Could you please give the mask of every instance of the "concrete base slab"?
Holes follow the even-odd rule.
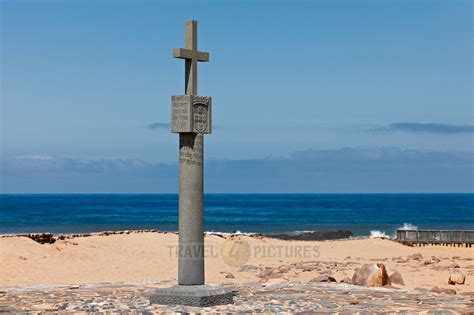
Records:
[[[175,305],[186,305],[191,306],[204,307],[216,305],[231,304],[233,303],[233,292],[228,289],[206,285],[178,285],[168,288],[157,289],[150,296],[150,304]]]

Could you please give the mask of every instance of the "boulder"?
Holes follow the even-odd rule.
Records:
[[[431,290],[431,292],[438,293],[452,294],[454,295],[456,294],[456,290],[452,289],[447,289],[443,288],[433,287]]]
[[[363,265],[360,269],[356,270],[352,278],[352,284],[370,287],[382,287],[388,284],[391,284],[391,281],[387,273],[385,265],[382,263],[375,264],[367,264]]]
[[[316,277],[309,281],[314,282],[337,282],[335,278],[331,276],[327,275],[321,275]]]
[[[392,283],[401,285],[405,285],[401,274],[399,271],[395,270],[390,274],[390,276],[389,277]]]
[[[457,284],[461,284],[461,285],[465,283],[465,275],[459,271],[457,270],[452,272],[448,280],[448,284],[454,285]]]

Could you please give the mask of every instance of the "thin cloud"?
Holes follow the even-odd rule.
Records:
[[[160,129],[170,129],[170,123],[158,122],[154,122],[152,123],[147,125],[148,128],[153,130]]]
[[[231,160],[207,160],[206,165],[206,193],[249,192],[256,193],[275,192],[444,192],[472,192],[474,188],[472,173],[474,169],[474,153],[470,151],[436,151],[403,149],[395,147],[350,147],[337,149],[321,150],[311,149],[295,152],[286,157]],[[88,159],[69,157],[12,156],[0,158],[0,163],[3,167],[0,179],[4,192],[42,192],[46,193],[69,192],[105,193],[110,192],[157,193],[176,193],[179,186],[178,180],[179,174],[177,164],[154,163],[138,159]]]
[[[458,125],[454,124],[432,123],[401,122],[397,123],[393,123],[388,125],[375,127],[367,130],[370,132],[395,132],[399,131],[413,133],[420,133],[443,134],[447,135],[456,134],[469,134],[474,133],[474,125]]]

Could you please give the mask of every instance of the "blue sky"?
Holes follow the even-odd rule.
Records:
[[[183,61],[171,58],[172,48],[184,46],[184,20],[193,18],[199,21],[199,50],[210,51],[210,63],[199,64],[199,94],[212,96],[214,133],[206,137],[206,191],[214,192],[472,192],[474,171],[472,79],[472,1],[450,1],[255,1],[3,1],[1,5],[1,114],[2,192],[176,192],[178,136],[169,132],[170,96],[183,93]]]

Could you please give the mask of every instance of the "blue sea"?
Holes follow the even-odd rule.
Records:
[[[372,231],[384,232],[389,236],[394,234],[397,228],[407,224],[415,225],[420,229],[474,229],[474,194],[206,194],[205,199],[205,231],[224,232],[261,233],[268,234],[307,231],[345,229],[353,231],[354,236],[369,236]],[[62,233],[83,233],[110,230],[153,229],[176,232],[178,219],[178,196],[170,194],[145,195],[135,194],[112,194],[108,195],[92,194],[59,194],[55,195],[0,195],[0,234],[41,232]]]

